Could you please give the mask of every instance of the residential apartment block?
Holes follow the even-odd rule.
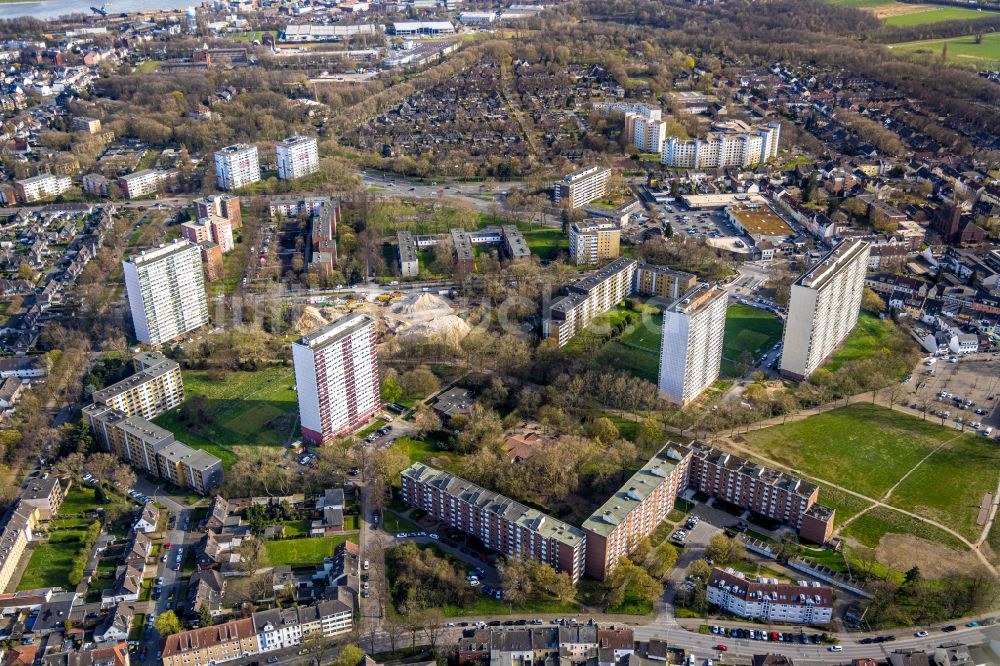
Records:
[[[58,477],[50,474],[32,473],[25,482],[13,503],[5,512],[0,523],[0,591],[8,588],[14,576],[19,570],[20,562],[30,542],[34,540],[40,525],[51,520],[57,513],[64,499],[68,487],[64,487]]]
[[[620,252],[621,227],[615,222],[601,219],[589,219],[584,221],[571,224],[569,228],[569,252],[576,265],[598,265],[602,260],[617,258]]]
[[[697,277],[692,274],[650,264],[639,264],[636,270],[634,292],[642,295],[658,297],[670,300],[676,300],[694,288],[697,284]]]
[[[40,200],[58,196],[69,190],[73,184],[69,176],[59,176],[51,174],[42,174],[21,180],[15,181],[15,192],[18,201],[24,203],[32,203]]]
[[[315,173],[319,167],[319,159],[318,146],[316,138],[296,135],[285,139],[276,144],[276,154],[279,179],[290,180],[304,177]]]
[[[662,154],[664,142],[667,138],[666,123],[662,119],[662,113],[660,109],[646,109],[638,111],[625,112],[625,132],[637,149],[644,153],[653,153],[657,155]]]
[[[204,627],[171,635],[164,640],[162,659],[164,666],[206,666],[260,654],[259,640],[251,618],[246,618],[208,627]]]
[[[586,574],[602,581],[608,572],[641,541],[651,533],[667,516],[674,506],[676,496],[687,487],[687,470],[691,455],[690,450],[683,445],[669,443],[655,455],[581,525],[587,539],[586,558]]]
[[[633,291],[633,283],[638,264],[636,260],[622,257],[617,259],[593,274],[568,287],[568,294],[552,302],[543,320],[543,337],[555,337],[560,347],[565,345],[574,335],[585,327],[593,318],[605,312],[622,300]]]
[[[728,296],[724,290],[707,284],[700,284],[664,309],[660,356],[658,386],[661,393],[673,402],[683,406],[694,400],[718,378],[721,364]]]
[[[233,228],[229,220],[218,217],[207,217],[192,221],[184,222],[181,226],[181,234],[184,239],[194,244],[199,244],[210,241],[218,245],[223,254],[227,253],[234,249]]]
[[[242,227],[241,207],[239,196],[225,194],[223,195],[210,195],[193,201],[196,219],[208,218],[213,219],[217,218],[227,220],[235,230]]]
[[[835,511],[817,503],[819,491],[816,485],[783,472],[765,467],[710,446],[700,441],[690,442],[691,455],[687,483],[690,487],[724,501],[795,528],[804,540],[824,544],[832,534]]]
[[[292,345],[292,350],[302,433],[303,437],[314,443],[320,443],[349,432],[372,417],[381,406],[375,324],[372,317],[354,312],[303,337]]]
[[[93,397],[94,403],[115,409],[127,416],[137,415],[149,420],[179,405],[184,399],[184,389],[179,365],[158,352],[143,352],[136,355],[134,362],[135,374],[103,389],[94,392]]]
[[[416,277],[419,273],[419,266],[416,242],[412,233],[408,231],[397,231],[398,253],[398,257],[400,276],[405,277]]]
[[[812,625],[825,625],[832,619],[833,593],[831,588],[816,583],[810,584],[804,581],[794,584],[779,583],[774,579],[747,579],[742,573],[729,569],[714,568],[706,590],[708,602],[738,616],[766,621]]]
[[[784,376],[799,380],[809,377],[835,350],[856,326],[860,311],[871,244],[862,240],[848,240],[840,243],[792,284],[784,333],[780,369]]]
[[[592,166],[569,174],[555,184],[554,201],[571,209],[579,208],[607,194],[607,185],[612,170],[597,166]]]
[[[84,116],[76,116],[71,119],[71,129],[74,131],[84,131],[90,134],[94,134],[101,130],[101,123],[100,119]]]
[[[402,473],[402,498],[407,504],[416,507],[453,528],[475,536],[483,541],[485,546],[509,556],[528,559],[548,564],[558,571],[568,573],[575,584],[583,574],[586,559],[586,539],[583,531],[501,495],[491,492],[452,474],[415,462]]]
[[[226,190],[236,190],[261,180],[257,146],[245,144],[236,144],[221,149],[214,154],[216,178],[219,189]]]
[[[167,342],[208,323],[208,309],[199,246],[184,240],[179,240],[123,261],[125,282],[136,335],[140,342],[157,345]]]
[[[763,163],[777,155],[780,139],[780,123],[774,122],[768,123],[766,127],[751,126],[737,119],[714,124],[706,139],[683,140],[677,137],[669,137],[664,141],[661,156],[661,163],[669,167],[694,169],[751,166]]]
[[[483,628],[470,631],[459,639],[457,647],[459,664],[488,663],[494,666],[524,666],[562,664],[583,664],[595,666],[612,666],[637,663],[627,659],[636,652],[633,630],[626,627],[604,627],[594,624],[583,626],[537,627],[511,628]]]
[[[323,601],[313,605],[290,608],[279,608],[253,613],[252,618],[257,635],[261,653],[290,648],[298,645],[314,636],[332,637],[350,632],[353,624],[353,609],[341,601]]]
[[[118,179],[118,184],[125,198],[132,199],[157,194],[165,187],[168,180],[174,176],[175,172],[167,170],[146,169],[124,175]]]

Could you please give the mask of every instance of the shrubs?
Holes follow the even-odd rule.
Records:
[[[72,568],[67,577],[68,582],[72,585],[75,586],[82,582],[83,573],[90,556],[91,551],[101,533],[101,525],[99,521],[95,521],[90,524],[80,540],[80,549],[76,557],[73,561]]]
[[[478,590],[469,586],[463,569],[431,548],[419,548],[415,543],[405,543],[386,552],[390,586],[390,593],[396,608],[405,613],[419,612],[425,609],[450,605],[467,606],[475,602]]]

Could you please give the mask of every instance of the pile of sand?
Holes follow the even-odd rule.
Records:
[[[419,295],[414,295],[403,298],[399,300],[390,307],[390,313],[398,315],[421,315],[434,314],[445,309],[450,314],[452,311],[451,307],[446,300],[435,294],[428,293],[424,293]]]
[[[428,321],[414,324],[399,331],[400,337],[423,337],[439,339],[449,344],[457,345],[471,330],[470,326],[461,318],[453,314],[449,314],[444,316],[435,318]]]
[[[300,335],[304,335],[327,324],[327,320],[321,313],[319,309],[313,306],[305,306],[301,316],[295,325],[295,329]]]

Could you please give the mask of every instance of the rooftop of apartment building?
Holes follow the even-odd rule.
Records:
[[[485,489],[471,482],[444,471],[435,469],[421,463],[415,463],[402,473],[417,482],[434,486],[447,494],[458,498],[481,509],[501,516],[508,521],[530,530],[546,538],[552,538],[564,544],[575,547],[585,539],[583,532],[579,529],[519,503],[512,499]]]
[[[253,622],[250,618],[246,618],[208,627],[204,627],[171,635],[165,639],[162,655],[165,658],[178,654],[206,649],[218,645],[234,641],[252,638],[255,634]]]
[[[104,403],[119,395],[144,384],[158,377],[172,372],[179,368],[178,363],[161,356],[161,360],[148,365],[143,361],[144,369],[106,388],[94,392],[93,396],[94,402]]]
[[[399,248],[400,260],[404,262],[413,261],[417,261],[417,252],[416,245],[413,234],[408,231],[398,231],[397,236],[398,244]]]
[[[821,258],[818,263],[809,268],[806,272],[796,280],[793,284],[815,289],[821,289],[844,267],[868,249],[869,243],[860,239],[853,239],[841,242]]]
[[[255,147],[250,144],[235,144],[224,147],[216,151],[216,154],[227,155],[234,155],[244,151],[252,150],[256,151]]]
[[[530,256],[530,250],[522,233],[515,225],[502,225],[502,232],[507,242],[512,258],[518,258]]]
[[[179,239],[169,244],[162,244],[155,249],[149,250],[144,250],[138,255],[134,255],[125,260],[127,263],[131,263],[137,267],[153,263],[198,247],[186,240]]]
[[[167,441],[172,441],[173,435],[171,432],[137,415],[121,419],[117,427],[129,435],[137,438],[145,442],[157,443]]]
[[[664,311],[687,315],[692,315],[709,305],[719,298],[728,298],[727,293],[719,287],[705,283],[699,283],[671,304]]]
[[[760,235],[767,236],[786,236],[793,235],[794,231],[785,220],[773,210],[769,204],[753,202],[730,205],[726,211],[752,236]]]
[[[173,464],[178,464],[182,463],[195,470],[200,471],[205,471],[219,464],[219,458],[202,450],[194,449],[183,443],[178,441],[173,441],[159,451],[158,454],[164,457],[169,462]]]
[[[21,499],[28,500],[43,499],[47,499],[51,496],[55,486],[59,485],[60,481],[57,476],[49,474],[43,478],[42,476],[29,478],[22,487],[20,494]]]
[[[582,524],[582,528],[602,536],[607,536],[634,510],[666,480],[688,453],[688,447],[670,442],[657,453]]]
[[[694,457],[715,465],[724,467],[738,473],[757,478],[768,485],[776,487],[791,493],[796,493],[802,496],[809,496],[817,489],[816,485],[777,470],[759,465],[750,461],[713,447],[703,442],[696,440],[688,444]]]
[[[621,230],[620,225],[611,220],[596,218],[590,218],[579,222],[575,222],[572,226],[576,233],[587,233],[599,231],[608,231]]]
[[[323,349],[328,347],[359,330],[373,323],[371,317],[361,313],[351,313],[337,320],[302,337],[297,343],[315,350]]]
[[[748,601],[760,601],[769,597],[773,603],[809,605],[825,607],[833,607],[833,593],[831,588],[816,584],[811,585],[804,580],[796,584],[778,582],[774,579],[748,579],[741,573],[731,569],[714,568],[709,581],[709,587],[729,588],[732,595]]]
[[[456,259],[460,262],[473,261],[474,255],[471,241],[468,233],[461,229],[451,229],[450,232]]]
[[[570,183],[575,181],[598,173],[602,171],[609,171],[609,169],[596,165],[587,167],[568,174],[563,177],[563,182]]]
[[[606,280],[610,278],[633,265],[637,264],[636,260],[625,257],[619,257],[599,270],[584,278],[574,284],[569,286],[570,290],[580,293],[585,293],[597,287]]]
[[[673,277],[681,281],[687,282],[696,279],[696,275],[689,273],[668,268],[664,266],[645,263],[639,263],[638,270],[653,272],[661,275],[665,275]]]
[[[294,135],[278,141],[277,145],[288,147],[305,144],[316,140],[315,138],[302,135]]]

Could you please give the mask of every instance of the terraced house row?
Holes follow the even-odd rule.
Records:
[[[140,470],[184,488],[189,488],[201,494],[207,494],[222,483],[223,474],[221,461],[214,455],[192,448],[174,438],[173,434],[149,420],[181,404],[184,399],[183,382],[178,364],[157,352],[139,353],[134,360],[136,374],[93,394],[95,403],[83,409],[83,413],[101,446]]]
[[[694,440],[687,445],[669,442],[577,528],[451,474],[417,462],[402,473],[402,498],[408,504],[418,508],[451,527],[480,538],[485,546],[509,556],[525,558],[549,564],[559,572],[568,572],[576,583],[583,573],[600,580],[661,523],[673,509],[678,495],[696,490],[796,529],[803,539],[823,544],[831,537],[835,511],[817,503],[818,487],[803,480],[753,463]]]

